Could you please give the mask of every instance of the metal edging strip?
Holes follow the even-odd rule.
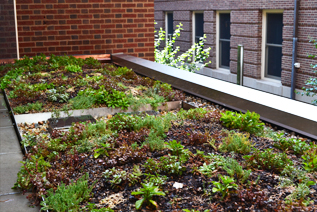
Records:
[[[4,99],[6,103],[10,116],[14,129],[18,138],[18,140],[20,144],[21,149],[24,155],[28,152],[27,151],[25,148],[22,148],[22,140],[23,140],[21,136],[21,134],[18,127],[16,123],[16,119],[15,118],[14,113],[9,103],[9,101],[6,94],[5,89],[2,90],[4,98]]]

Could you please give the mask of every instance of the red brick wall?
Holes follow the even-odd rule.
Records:
[[[155,0],[155,19],[158,23],[155,27],[158,29],[165,26],[164,11],[173,11],[174,17],[174,26],[180,22],[184,24],[184,32],[181,33],[181,39],[177,44],[181,45],[181,51],[186,51],[191,44],[192,26],[191,24],[193,11],[204,11],[204,32],[207,36],[207,41],[204,47],[211,47],[211,51],[209,60],[212,62],[209,66],[216,69],[216,11],[229,10],[231,15],[231,34],[230,69],[231,73],[236,73],[237,59],[237,44],[244,44],[244,74],[249,77],[257,79],[261,79],[262,31],[262,10],[279,9],[284,10],[283,15],[283,20],[284,24],[283,31],[283,41],[282,74],[281,81],[283,85],[290,86],[291,69],[293,21],[294,5],[294,0],[278,0],[266,1],[258,0],[250,1],[230,0],[226,1],[210,0],[199,1],[197,0],[186,1],[182,0]],[[317,39],[317,0],[300,0],[299,23],[298,48],[298,60],[301,64],[301,68],[297,70],[297,78],[296,87],[301,88],[304,84],[305,80],[312,76],[316,76],[312,71],[310,64],[317,64],[317,59],[308,59],[306,54],[317,54],[317,50],[309,43],[308,35]]]
[[[91,54],[114,53],[121,52],[140,57],[145,59],[154,60],[154,0],[17,0],[17,12],[20,56],[26,55],[33,56],[40,53],[61,55],[66,54]]]
[[[0,59],[11,58],[17,58],[16,39],[15,29],[14,14],[13,0],[0,0]]]

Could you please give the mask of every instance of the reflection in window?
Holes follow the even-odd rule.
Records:
[[[281,75],[281,70],[282,70],[281,66],[282,52],[282,40],[283,18],[283,14],[275,13],[267,13],[267,22],[266,43],[265,53],[266,59],[265,72],[265,76],[271,78],[280,79]]]
[[[173,13],[167,13],[167,32],[166,32],[168,36],[169,39],[171,39],[173,35],[174,30],[173,27]]]
[[[220,13],[219,16],[219,45],[220,67],[222,67],[229,68],[230,64],[230,36],[231,38],[230,29],[230,13]]]
[[[195,43],[198,43],[199,42],[201,37],[203,37],[204,31],[204,22],[203,13],[195,13]]]

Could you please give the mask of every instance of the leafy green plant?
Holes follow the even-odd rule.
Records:
[[[202,174],[207,176],[210,177],[212,176],[212,173],[217,167],[214,162],[207,165],[205,162],[202,167],[201,165],[199,168],[199,170]]]
[[[87,172],[83,177],[79,178],[76,183],[73,183],[67,186],[63,183],[59,186],[58,187],[54,193],[53,189],[48,190],[47,194],[43,202],[41,202],[41,206],[42,206],[41,210],[51,210],[59,212],[70,211],[79,211],[80,207],[80,203],[89,198],[91,194],[91,192],[94,186],[94,184],[89,187],[88,184],[88,180],[89,176]]]
[[[132,70],[126,67],[117,67],[116,69],[110,72],[109,72],[111,76],[121,76],[125,75],[130,72],[132,72]]]
[[[220,120],[225,127],[232,129],[238,129],[242,131],[246,131],[252,134],[259,133],[263,132],[264,127],[264,123],[260,122],[260,115],[254,112],[247,111],[245,114],[236,112],[228,111],[224,112],[226,113],[221,113],[222,117],[221,116]]]
[[[82,72],[82,68],[80,66],[76,65],[67,65],[65,68],[66,71],[75,73]]]
[[[97,68],[101,66],[101,64],[98,60],[91,57],[89,57],[87,58],[82,62],[90,68]]]
[[[98,158],[100,155],[104,155],[109,156],[108,151],[112,149],[111,146],[111,144],[107,143],[105,144],[101,143],[100,145],[103,147],[94,150],[94,158]]]
[[[129,174],[128,178],[129,180],[130,185],[134,185],[138,182],[140,181],[141,177],[143,174],[139,166],[138,165],[134,165],[133,170],[133,172]]]
[[[134,130],[137,127],[135,127],[140,120],[140,117],[131,115],[123,114],[122,114],[119,113],[114,116],[107,122],[107,126],[113,131],[119,131],[125,129],[125,130],[130,131]]]
[[[22,139],[21,143],[24,148],[30,146],[34,146],[36,143],[36,135],[32,133],[26,133],[23,137],[23,141]]]
[[[203,64],[204,61],[209,57],[209,53],[212,48],[203,49],[204,45],[206,41],[206,36],[205,34],[198,43],[196,43],[189,49],[184,53],[176,57],[180,49],[180,46],[174,47],[174,45],[176,40],[180,35],[182,24],[180,23],[175,30],[171,39],[167,38],[165,33],[161,28],[155,41],[155,62],[184,70],[191,71],[199,70],[198,65],[200,62],[203,67],[207,65],[211,62]],[[163,40],[166,40],[164,49],[162,50],[159,48]]]
[[[303,165],[304,165],[304,169],[309,172],[317,171],[317,146],[313,145],[315,146],[311,146],[311,148],[305,152],[302,158],[304,160]]]
[[[20,169],[20,170],[17,174],[17,180],[13,188],[19,188],[23,190],[27,190],[30,189],[38,183],[42,185],[47,183],[49,186],[49,183],[46,178],[46,172],[51,166],[49,162],[45,161],[43,156],[37,156],[33,155],[25,161],[20,162],[23,164]],[[41,177],[40,181],[36,176],[40,177],[41,175]]]
[[[160,170],[159,163],[153,159],[151,158],[149,158],[143,165],[144,168],[146,172],[149,172],[154,174],[155,173],[160,172]]]
[[[160,160],[161,164],[160,165],[162,171],[169,174],[180,175],[186,170],[186,167],[183,167],[181,161],[178,161],[178,157],[177,156],[173,156],[169,155],[170,156],[161,157]]]
[[[250,140],[249,139],[249,135],[247,134],[237,133],[234,131],[229,131],[227,137],[223,138],[222,141],[223,143],[219,146],[219,150],[223,152],[232,152],[232,151],[236,153],[245,154],[249,153],[251,151],[251,147],[253,146]]]
[[[156,195],[165,196],[165,193],[161,191],[159,191],[159,187],[153,185],[155,184],[151,183],[148,183],[146,184],[142,183],[143,188],[139,189],[139,191],[132,192],[131,195],[142,195],[142,199],[136,201],[136,209],[139,210],[142,206],[144,204],[150,204],[156,207],[157,207],[157,203],[151,198]]]
[[[8,71],[4,77],[0,79],[0,88],[3,89],[7,88],[8,85],[12,83],[12,80],[17,80],[22,74],[25,70],[26,69],[20,68],[16,68],[10,71]]]
[[[213,185],[215,186],[212,190],[214,193],[219,192],[222,194],[222,199],[228,195],[228,194],[232,192],[230,189],[237,189],[238,185],[233,182],[235,182],[234,179],[228,176],[224,176],[220,175],[219,176],[220,181],[219,182],[215,181],[212,181]]]
[[[287,165],[283,170],[281,173],[281,176],[284,176],[290,179],[289,182],[290,180],[292,185],[293,183],[293,181],[299,181],[299,183],[306,183],[310,181],[310,179],[307,175],[307,173],[306,171],[296,167],[292,165]],[[287,181],[287,179],[281,177],[280,180],[281,178],[282,183],[284,183],[284,184],[286,183],[282,181]]]
[[[274,146],[279,149],[284,150],[282,151],[291,150],[294,154],[298,155],[301,155],[310,148],[310,145],[305,142],[304,140],[295,138],[285,137],[283,132],[276,134],[274,139],[275,143]]]
[[[182,162],[186,162],[188,160],[190,152],[188,149],[184,149],[184,146],[180,144],[182,143],[175,141],[177,140],[173,140],[169,142],[170,143],[165,142],[166,147],[172,151],[172,155],[178,156],[181,161]]]
[[[157,173],[154,174],[156,175],[153,175],[149,173],[145,174],[143,174],[147,177],[144,179],[145,183],[153,183],[155,186],[159,186],[165,184],[165,183],[168,178],[168,177],[164,175],[160,175]]]
[[[271,170],[278,172],[279,172],[283,171],[284,167],[288,165],[292,165],[293,163],[287,156],[285,153],[273,153],[273,149],[266,149],[263,151],[258,150],[254,148],[253,150],[253,154],[251,155],[246,155],[242,158],[246,159],[246,163],[256,168],[262,169]]]
[[[79,96],[84,96],[93,97],[94,99],[94,103],[99,104],[106,104],[108,108],[109,107],[115,108],[120,107],[123,109],[127,109],[129,106],[129,100],[125,93],[117,90],[113,89],[109,92],[105,89],[103,85],[97,90],[95,90],[91,88],[87,88],[87,89],[78,93]]]

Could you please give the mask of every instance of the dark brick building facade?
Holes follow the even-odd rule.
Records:
[[[33,56],[40,53],[61,55],[114,53],[121,52],[129,54],[146,59],[154,60],[154,0],[16,0],[16,7],[20,58],[24,55]],[[2,40],[0,40],[1,49],[0,58],[15,58],[16,54],[8,52],[8,36],[4,40],[1,35]],[[13,34],[14,30],[10,29],[10,33],[1,24],[0,33]],[[0,21],[6,19],[8,12],[0,10]],[[12,0],[1,0],[11,3],[9,14],[13,14]]]
[[[281,95],[288,96],[286,88],[290,86],[291,80],[292,58],[292,43],[294,7],[294,0],[276,0],[268,1],[256,0],[252,1],[232,0],[227,1],[209,0],[192,0],[188,1],[180,0],[155,0],[155,21],[157,22],[156,29],[165,28],[167,23],[166,16],[167,13],[173,13],[173,21],[174,29],[181,21],[184,30],[182,32],[179,41],[177,41],[176,46],[180,46],[182,52],[186,51],[192,44],[193,40],[195,13],[203,13],[204,19],[203,29],[207,37],[206,47],[211,47],[211,51],[209,60],[212,62],[209,67],[218,72],[209,75],[220,76],[222,69],[227,74],[224,69],[219,68],[219,27],[221,27],[220,14],[225,13],[230,14],[230,68],[226,67],[232,76],[236,73],[237,67],[237,46],[240,44],[244,45],[244,74],[249,80],[245,82],[252,87]],[[309,36],[313,38],[317,39],[317,0],[301,0],[299,7],[298,30],[298,40],[297,61],[301,66],[297,71],[296,87],[301,88],[304,84],[305,80],[312,76],[316,76],[312,71],[310,64],[317,64],[316,59],[308,59],[307,54],[317,54],[317,51],[309,41]],[[266,55],[264,48],[266,47],[266,29],[269,29],[269,22],[266,23],[266,17],[272,13],[281,14],[283,27],[282,28],[281,57],[280,61],[281,71],[281,76],[277,79],[268,79],[268,83],[264,84],[259,81],[267,79],[264,74]],[[279,88],[271,91],[270,85],[274,85]],[[217,77],[225,80],[230,81],[229,77]]]

